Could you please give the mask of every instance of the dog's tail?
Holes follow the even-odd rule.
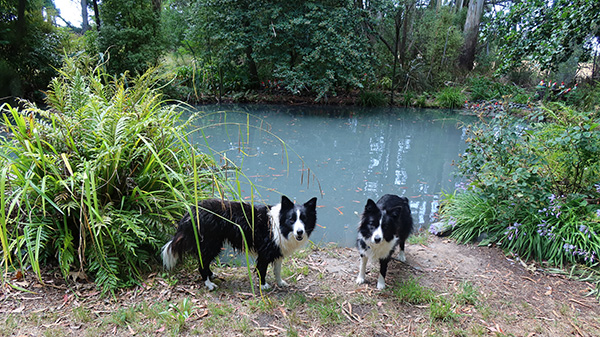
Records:
[[[186,235],[185,226],[180,226],[177,231],[172,240],[171,240],[164,245],[161,250],[161,254],[164,268],[168,270],[173,269],[176,265],[179,259],[183,254],[190,247],[186,247],[186,243],[188,243],[186,239]]]
[[[163,246],[161,250],[161,254],[163,262],[163,267],[168,270],[173,269],[177,263],[179,256],[178,252],[173,249],[173,240],[171,240]]]

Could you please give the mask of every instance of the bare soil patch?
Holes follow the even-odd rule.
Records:
[[[407,263],[392,262],[389,267],[386,290],[378,291],[375,287],[378,269],[371,264],[367,278],[367,284],[358,286],[354,282],[358,267],[358,252],[348,248],[311,248],[284,262],[284,277],[291,286],[263,293],[251,291],[247,267],[216,267],[218,290],[211,292],[205,290],[197,272],[187,266],[170,275],[160,272],[149,274],[144,284],[111,296],[102,296],[92,283],[67,282],[51,274],[44,275],[44,286],[29,274],[19,281],[9,281],[27,291],[17,290],[7,284],[0,290],[0,336],[94,336],[105,334],[125,336],[202,335],[229,336],[470,336],[600,336],[600,308],[597,298],[584,296],[593,288],[590,284],[547,273],[507,257],[499,249],[457,244],[450,240],[429,236],[427,244],[408,245],[406,251]],[[409,303],[397,295],[407,280],[414,280],[421,289],[430,289],[436,298],[435,303]],[[473,287],[476,301],[461,301],[459,295],[464,294],[465,284]],[[439,304],[447,305],[445,314],[436,316],[432,314]],[[270,268],[267,281],[274,282]]]

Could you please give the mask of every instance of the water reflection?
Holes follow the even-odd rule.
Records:
[[[316,242],[335,242],[347,246],[354,246],[358,217],[368,197],[376,200],[385,193],[394,193],[409,198],[415,224],[422,228],[434,221],[441,191],[453,192],[455,185],[452,163],[464,149],[464,130],[458,126],[460,121],[472,121],[469,117],[434,110],[394,109],[362,109],[354,107],[296,107],[264,105],[198,106],[207,115],[197,121],[206,139],[196,132],[194,140],[201,146],[209,146],[217,156],[225,155],[242,166],[243,172],[259,187],[256,192],[265,203],[277,203],[282,193],[299,202],[304,202],[313,196],[318,196],[318,225],[311,239]],[[245,197],[249,197],[250,188],[243,191]],[[286,143],[283,147],[278,137]],[[244,126],[249,121],[251,128]],[[313,174],[317,180],[311,179]]]

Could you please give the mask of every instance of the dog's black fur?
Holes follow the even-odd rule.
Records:
[[[364,283],[366,265],[369,259],[375,260],[379,260],[380,266],[380,273],[377,285],[379,289],[385,288],[385,278],[387,271],[387,267],[396,246],[400,246],[399,260],[405,262],[404,249],[406,240],[412,231],[413,223],[409,203],[407,197],[400,197],[396,195],[386,194],[379,199],[377,203],[370,199],[368,200],[363,213],[358,231],[357,247],[361,257],[361,261],[359,273],[356,280],[358,284]]]
[[[177,231],[172,240],[165,244],[162,250],[163,263],[166,269],[172,269],[180,256],[187,252],[197,254],[197,244],[193,224],[197,225],[198,244],[200,248],[199,271],[209,290],[215,289],[216,285],[209,280],[214,275],[210,269],[210,264],[221,251],[226,241],[238,251],[244,251],[248,246],[249,253],[256,256],[256,268],[259,275],[261,287],[268,290],[269,286],[265,279],[268,265],[274,262],[274,270],[278,285],[286,285],[280,276],[281,268],[281,260],[289,255],[307,241],[316,224],[316,198],[311,199],[303,205],[296,205],[285,196],[281,196],[281,203],[274,206],[258,205],[214,199],[202,200],[193,211],[194,218],[188,213],[179,222]]]

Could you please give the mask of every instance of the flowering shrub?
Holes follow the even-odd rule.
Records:
[[[597,264],[600,245],[600,181],[600,121],[592,114],[579,113],[563,106],[555,106],[537,115],[532,115],[529,121],[515,120],[501,114],[489,122],[469,127],[470,136],[467,140],[468,146],[457,165],[459,175],[468,180],[467,189],[446,195],[440,213],[445,222],[455,222],[452,236],[462,242],[478,239],[487,243],[496,244],[527,259],[534,259],[558,266],[562,266],[568,263],[581,263],[590,266]]]
[[[516,222],[507,227],[503,237],[499,242],[503,247],[512,251],[518,252],[527,258],[534,258],[541,261],[547,261],[551,264],[562,266],[566,263],[582,263],[591,265],[598,261],[598,253],[600,249],[600,237],[596,234],[600,233],[600,223],[597,216],[598,210],[593,211],[595,205],[591,206],[584,200],[580,198],[569,198],[564,196],[558,197],[551,195],[548,199],[548,206],[539,210],[537,216],[530,221],[523,223]]]

